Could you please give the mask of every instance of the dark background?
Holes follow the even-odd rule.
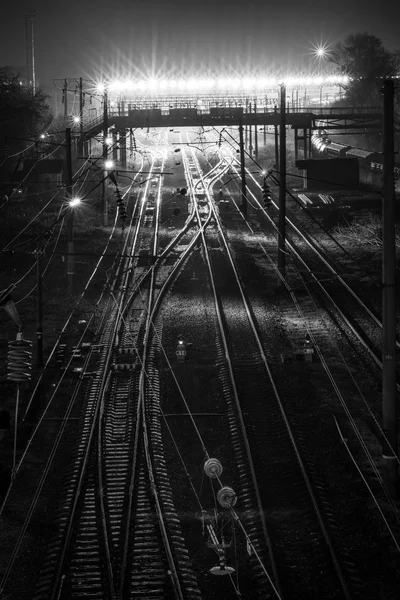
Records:
[[[38,86],[51,88],[53,79],[68,77],[100,78],[105,75],[110,77],[132,75],[140,77],[163,77],[201,74],[210,75],[223,72],[228,75],[261,71],[270,73],[286,71],[295,74],[304,69],[312,69],[316,62],[312,49],[322,43],[332,46],[350,33],[367,31],[381,38],[388,51],[400,48],[400,2],[393,0],[247,0],[186,0],[64,0],[37,0],[35,4],[23,0],[3,5],[0,27],[0,66],[9,65],[22,69],[26,66],[25,14],[36,10],[36,17],[34,22],[36,77]]]

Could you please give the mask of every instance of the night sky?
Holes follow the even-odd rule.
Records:
[[[35,9],[36,17],[34,22],[36,77],[39,86],[51,87],[53,79],[69,77],[83,77],[97,80],[106,75],[113,77],[133,74],[139,77],[160,77],[202,74],[206,76],[223,73],[227,75],[252,74],[260,70],[270,74],[285,71],[294,74],[312,68],[315,61],[311,49],[321,43],[333,45],[351,33],[367,31],[381,38],[386,48],[390,50],[400,49],[400,2],[396,0],[189,0],[56,0],[37,0],[35,4],[22,0],[13,2],[9,1],[0,23],[0,66],[22,67],[26,66],[25,15]]]

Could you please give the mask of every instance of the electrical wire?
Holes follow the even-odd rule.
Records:
[[[369,451],[355,422],[340,391],[320,349],[310,329],[306,326],[309,335],[328,376],[350,424],[373,470],[385,493],[387,499],[398,522],[400,521],[400,516],[398,508],[393,501]],[[267,251],[262,244],[258,242],[264,253],[289,292],[303,322],[307,324],[307,319],[301,310],[299,305],[291,289],[269,256]],[[292,259],[292,264],[296,272],[307,292],[317,313],[317,308],[315,302],[309,289],[294,261],[290,251],[287,253]],[[346,362],[339,348],[335,345],[336,349],[341,357],[343,364],[353,380],[354,379]],[[381,430],[383,436],[390,447],[390,445],[383,431]],[[274,223],[273,228],[279,233]],[[400,464],[400,459],[396,457],[398,464]],[[370,413],[370,408],[367,407]],[[394,456],[397,453],[393,452]],[[391,530],[391,535],[394,535]]]

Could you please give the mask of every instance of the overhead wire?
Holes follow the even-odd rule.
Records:
[[[391,506],[397,521],[400,522],[400,516],[399,511],[392,499],[369,451],[355,422],[339,389],[336,384],[335,380],[314,337],[311,330],[307,326],[307,331],[317,351],[321,361],[344,411],[371,466],[385,493],[386,498]],[[307,319],[300,307],[291,289],[278,270],[276,266],[270,258],[267,251],[259,240],[258,243],[280,278],[292,297],[292,299],[304,323],[307,323]],[[291,255],[293,265],[309,296],[313,303],[315,311],[317,307],[310,291],[303,277],[293,259]],[[356,383],[347,363],[336,343],[335,345],[336,349],[345,367],[354,383]],[[360,396],[364,401],[370,414],[372,413],[363,395]],[[390,444],[380,426],[379,428],[390,447]],[[400,459],[396,456],[398,464],[400,464]],[[390,533],[393,538],[394,534],[391,529]],[[273,225],[277,232],[277,227]],[[289,250],[288,254],[292,255]],[[358,384],[356,387],[359,390]]]

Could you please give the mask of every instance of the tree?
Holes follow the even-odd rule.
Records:
[[[337,65],[341,74],[351,77],[349,84],[345,85],[347,101],[350,105],[364,106],[381,104],[381,89],[383,79],[396,75],[399,67],[399,58],[397,53],[391,53],[385,49],[380,39],[373,35],[365,33],[352,34],[347,37],[344,42],[339,42],[330,54],[330,60]]]
[[[32,138],[38,135],[50,117],[48,105],[46,103],[47,96],[39,88],[33,96],[31,89],[22,85],[17,74],[11,68],[7,67],[0,67],[0,156],[6,155],[6,145],[11,154],[21,150],[30,143],[26,140],[17,138]]]

